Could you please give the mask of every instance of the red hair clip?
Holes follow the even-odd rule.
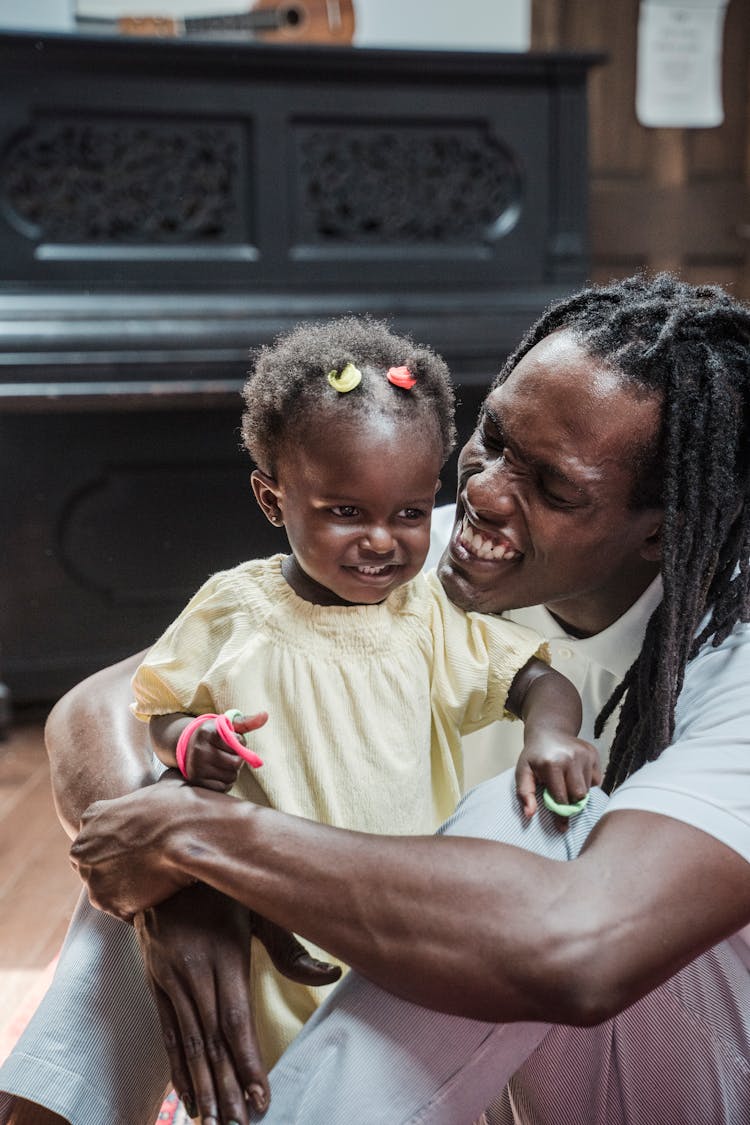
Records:
[[[416,383],[416,378],[406,366],[401,366],[397,367],[391,367],[387,372],[387,379],[394,385],[406,390],[410,390]]]

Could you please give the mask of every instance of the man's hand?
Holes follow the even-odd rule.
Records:
[[[205,1125],[229,1122],[248,1125],[247,1100],[260,1113],[269,1105],[270,1096],[267,1075],[260,1059],[248,994],[251,934],[262,940],[277,968],[291,979],[313,985],[330,984],[339,978],[341,970],[313,959],[292,935],[203,884],[196,884],[182,890],[160,906],[135,914],[135,928],[158,1008],[173,1084],[191,1116],[200,1116]]]
[[[166,839],[179,823],[198,815],[195,805],[200,801],[199,793],[178,776],[164,777],[156,784],[116,799],[94,802],[81,817],[81,829],[71,848],[71,862],[87,885],[89,897],[93,905],[126,921],[131,921],[135,913],[161,902],[192,881],[191,877],[183,873],[166,859]],[[215,797],[229,802],[232,797]]]

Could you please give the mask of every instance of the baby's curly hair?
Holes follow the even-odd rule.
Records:
[[[454,393],[447,365],[441,357],[428,347],[415,344],[409,337],[394,334],[386,323],[367,316],[349,316],[316,323],[303,323],[258,351],[243,391],[245,409],[242,419],[242,437],[245,448],[261,470],[274,476],[276,457],[295,428],[302,434],[313,412],[323,409],[352,416],[374,411],[420,422],[430,416],[435,422],[445,461],[455,445]],[[362,381],[354,390],[341,394],[328,383],[327,374],[332,370],[341,371],[349,362],[362,370]],[[406,366],[417,381],[409,391],[393,385],[385,377],[389,367]]]

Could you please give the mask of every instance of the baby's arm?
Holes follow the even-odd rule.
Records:
[[[184,773],[190,782],[208,789],[225,792],[235,783],[242,761],[236,750],[226,743],[217,730],[215,720],[207,719],[190,734],[185,754]],[[196,717],[183,713],[152,716],[149,722],[149,729],[154,752],[166,766],[177,766],[176,749],[181,733]],[[268,717],[267,713],[261,712],[255,715],[234,719],[232,725],[237,736],[241,736],[264,725]]]
[[[532,658],[515,676],[508,695],[507,708],[524,721],[524,748],[516,766],[516,785],[526,816],[531,817],[537,809],[536,786],[542,783],[560,806],[574,804],[585,796],[591,786],[601,782],[601,768],[596,748],[578,737],[582,715],[580,698],[573,684],[564,676],[536,658]]]

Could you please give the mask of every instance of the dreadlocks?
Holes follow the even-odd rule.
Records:
[[[750,311],[716,286],[692,286],[663,273],[651,279],[638,276],[603,287],[592,287],[550,307],[508,359],[495,384],[502,383],[525,354],[542,339],[558,329],[566,328],[591,355],[605,360],[626,382],[662,397],[662,430],[646,454],[631,499],[631,507],[662,505],[664,512],[662,554],[663,600],[649,620],[641,652],[599,715],[595,730],[597,736],[622,699],[622,707],[603,786],[608,793],[645,762],[656,758],[673,737],[675,705],[683,683],[686,664],[704,642],[721,645],[737,622],[750,620],[750,438]]]

